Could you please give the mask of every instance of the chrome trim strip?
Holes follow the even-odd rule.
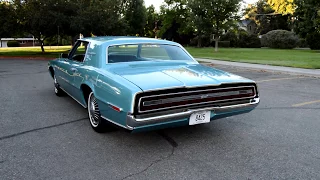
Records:
[[[203,111],[209,111],[224,112],[235,110],[245,108],[250,107],[254,108],[255,107],[259,104],[260,100],[259,98],[255,98],[253,102],[245,104],[234,105],[221,107],[212,107],[196,109],[189,109],[188,111],[177,113],[165,115],[158,116],[154,117],[144,118],[134,118],[134,116],[130,115],[127,116],[132,120],[139,122],[152,121],[156,120],[157,121],[174,118],[181,117],[187,117],[191,115],[193,113]]]
[[[184,94],[196,92],[202,92],[214,90],[224,90],[229,89],[242,88],[253,87],[254,89],[254,86],[239,86],[235,87],[224,88],[210,89],[205,90],[193,91],[189,91],[174,93],[170,93],[157,95],[147,96],[143,96],[142,98],[154,97],[166,95],[171,95],[180,94]]]
[[[85,108],[88,108],[86,107],[88,106],[84,105],[71,95],[64,89],[60,86],[58,87],[61,89],[73,99],[77,102],[82,106]]]
[[[246,90],[235,90],[223,92],[214,92],[202,94],[192,95],[187,96],[175,97],[168,98],[157,100],[149,100],[145,101],[142,103],[143,107],[153,106],[156,105],[160,105],[169,103],[173,103],[177,102],[193,100],[210,98],[217,97],[219,98],[227,96],[241,95],[245,95],[252,94],[254,90],[250,89]],[[240,92],[242,91],[245,91],[245,93]],[[143,98],[145,98],[144,96]]]
[[[134,113],[134,107],[136,103],[137,99],[136,96],[142,93],[148,92],[152,92],[162,90],[169,90],[177,88],[194,88],[209,87],[205,85],[201,85],[203,86],[191,86],[193,87],[185,86],[173,87],[167,88],[163,88],[148,90],[144,90],[140,89],[143,91],[135,93],[133,97],[134,98],[132,102],[131,113]],[[246,84],[250,83],[254,84],[257,89],[255,88],[256,93],[259,97],[258,90],[258,86],[256,82],[229,82],[231,83],[227,82],[229,83],[212,84],[208,86],[211,87],[216,87],[222,85],[235,85]]]
[[[215,89],[201,90],[197,91],[193,91],[178,93],[174,93],[164,94],[152,96],[145,96],[139,99],[138,106],[138,112],[141,113],[148,112],[152,112],[165,109],[170,109],[180,107],[184,107],[192,105],[206,104],[210,103],[226,101],[231,100],[235,100],[248,99],[253,98],[257,96],[256,90],[254,86],[237,86],[239,87],[222,88]],[[183,105],[167,107],[163,108],[153,109],[154,110],[140,111],[140,109],[141,99],[149,97],[154,97],[166,95],[184,94],[188,93],[199,92],[214,90],[223,90],[230,89],[241,88],[245,88],[248,87],[253,87],[254,91],[254,95],[249,97],[239,98],[226,99],[222,100],[213,101],[197,103]]]
[[[194,88],[211,87],[216,87],[222,85],[231,85],[235,84],[235,85],[239,84],[237,85],[244,84],[250,84],[254,85],[253,84],[257,86],[256,82],[252,81],[247,81],[249,82],[233,82],[227,83],[211,84],[205,84],[197,86],[198,85],[192,86],[178,86],[166,88],[159,88],[148,90],[144,90],[141,92],[139,93],[147,92],[151,92],[163,90],[168,90],[178,88],[185,88],[189,89]]]
[[[134,128],[129,126],[125,126],[116,122],[113,121],[103,116],[100,117],[108,121],[109,121],[109,122],[121,127],[129,130],[133,130]]]

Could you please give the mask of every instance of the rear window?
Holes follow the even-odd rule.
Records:
[[[166,60],[188,60],[192,61],[192,59],[183,49],[178,46],[171,45],[151,44],[134,44],[130,45],[121,45],[109,46],[108,49],[108,63],[128,62],[137,61],[145,61]]]

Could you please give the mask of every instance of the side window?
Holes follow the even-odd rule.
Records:
[[[149,44],[151,45],[145,44],[143,46],[142,44],[140,56],[141,58],[152,59],[170,60],[171,59],[166,50],[163,46],[159,45],[155,45]]]
[[[78,41],[73,48],[69,55],[69,59],[72,60],[80,62],[83,62],[84,60],[87,49],[89,43],[85,41]]]

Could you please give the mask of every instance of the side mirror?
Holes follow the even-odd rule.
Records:
[[[61,58],[68,58],[68,54],[64,53],[61,53]]]

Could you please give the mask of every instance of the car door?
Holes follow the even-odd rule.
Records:
[[[68,77],[69,86],[68,93],[72,96],[77,100],[81,102],[82,95],[79,86],[80,88],[80,84],[83,80],[85,74],[81,73],[81,69],[82,69],[86,54],[86,50],[88,46],[89,43],[85,41],[77,41],[72,51],[70,52],[68,62],[69,60]]]

